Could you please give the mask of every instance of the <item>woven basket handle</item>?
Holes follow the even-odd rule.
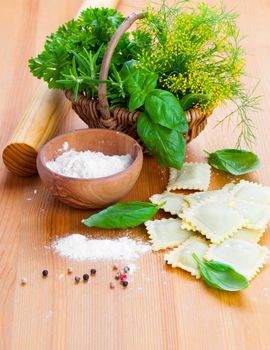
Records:
[[[119,27],[113,36],[109,43],[104,55],[102,62],[99,80],[107,80],[108,76],[109,69],[112,57],[115,49],[119,41],[123,35],[131,26],[135,21],[144,17],[144,14],[140,12],[134,13],[128,16]],[[99,106],[100,112],[105,120],[111,117],[110,113],[109,104],[107,98],[107,88],[106,83],[99,83],[98,88]]]

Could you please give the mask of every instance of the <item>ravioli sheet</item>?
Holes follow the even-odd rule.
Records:
[[[185,200],[188,202],[190,207],[196,206],[197,205],[207,200],[214,199],[219,200],[224,202],[229,200],[233,197],[229,194],[228,190],[222,189],[221,190],[217,190],[201,192],[196,192],[185,196]]]
[[[243,240],[231,238],[218,245],[211,245],[205,256],[206,259],[210,261],[218,261],[229,265],[235,269],[238,272],[245,276],[249,280],[256,276],[259,271],[265,263],[269,255],[269,251],[267,247],[258,245],[258,244]]]
[[[207,190],[210,182],[211,172],[211,167],[206,163],[184,163],[183,167],[179,170],[170,167],[170,173],[169,182],[167,186],[167,190],[185,189],[198,190]]]
[[[197,263],[192,256],[194,252],[201,260],[207,251],[209,247],[209,243],[203,238],[198,236],[192,236],[179,246],[167,254],[165,254],[165,261],[173,267],[178,267],[187,271],[191,273],[191,275],[196,277],[197,279],[201,277],[200,272],[198,268]]]
[[[235,199],[231,201],[231,204],[227,203],[234,209],[238,211],[240,215],[246,219],[245,227],[248,228],[254,229],[258,229],[264,231],[270,218],[270,206],[259,204],[253,203],[246,200],[243,200],[235,198]]]
[[[235,233],[232,238],[245,240],[250,242],[253,243],[258,243],[262,236],[263,236],[264,230],[256,229],[243,228],[238,230]]]
[[[231,192],[236,198],[242,199],[248,201],[252,203],[256,203],[266,205],[270,205],[270,187],[260,185],[260,184],[255,183],[246,181],[247,180],[242,180],[236,185],[235,185]]]
[[[153,195],[149,198],[152,203],[158,205],[163,204],[161,203],[166,202],[162,207],[163,210],[172,214],[173,215],[177,215],[182,212],[182,211],[188,207],[188,205],[184,198],[185,198],[185,196],[181,194],[172,193],[168,191],[166,191],[160,194],[155,194]]]
[[[243,227],[245,223],[245,219],[234,209],[224,202],[213,199],[202,203],[192,208],[186,210],[182,215],[183,220],[188,224],[194,229],[195,229],[211,240],[212,243],[220,243],[225,239],[232,235],[239,229]]]
[[[172,248],[177,246],[192,235],[192,233],[186,230],[181,228],[183,222],[179,219],[170,218],[170,219],[153,220],[149,220],[145,222],[146,229],[150,237],[150,241],[152,244],[152,250],[159,250],[168,248]]]

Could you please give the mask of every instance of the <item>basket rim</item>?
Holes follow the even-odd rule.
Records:
[[[203,115],[207,115],[208,118],[211,114],[212,114],[215,109],[208,109],[204,111],[199,108],[193,107],[187,110],[183,111],[186,113],[192,111],[196,111],[201,114]],[[72,102],[73,105],[80,105],[80,102],[78,102],[79,98],[77,101],[74,101],[74,93],[70,90],[65,90],[64,92],[65,96],[68,100]],[[99,105],[100,101],[99,101],[98,97],[92,98],[94,97],[89,97],[81,93],[78,93],[78,97],[80,97],[89,101],[91,101],[97,103],[99,107]],[[113,106],[115,107],[110,107],[110,111],[112,111],[117,108],[122,109],[129,112],[130,113],[142,113],[142,111],[134,110],[136,111],[130,111],[127,106]]]

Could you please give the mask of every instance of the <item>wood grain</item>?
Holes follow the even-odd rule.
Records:
[[[110,291],[108,284],[113,277],[111,264],[102,262],[88,263],[70,262],[58,256],[46,248],[55,236],[77,232],[100,237],[119,237],[128,233],[117,231],[107,232],[84,228],[79,221],[91,213],[69,208],[52,197],[44,187],[38,177],[25,179],[12,176],[1,163],[0,180],[0,205],[1,209],[0,240],[0,349],[32,349],[155,350],[197,349],[242,350],[268,350],[270,342],[270,269],[268,265],[251,284],[248,289],[240,293],[224,293],[207,288],[202,282],[194,280],[185,272],[171,269],[165,266],[162,253],[149,253],[136,261],[137,269],[127,290],[119,288]],[[28,72],[27,59],[41,49],[46,34],[56,29],[58,25],[73,16],[80,4],[80,0],[10,0],[2,4],[0,16],[0,58],[1,82],[0,87],[1,151],[6,144],[39,83]],[[245,42],[248,53],[248,71],[261,79],[258,93],[263,96],[262,111],[254,116],[257,128],[257,143],[254,149],[262,160],[261,170],[245,178],[270,185],[269,145],[270,81],[270,59],[269,38],[270,4],[266,1],[239,0],[236,4],[233,0],[225,0],[226,4],[240,13],[239,25],[243,33],[249,35]],[[188,160],[206,161],[202,149],[212,150],[233,145],[236,136],[220,128],[212,129],[224,112],[220,109],[215,112],[205,131],[188,145]],[[157,166],[153,158],[145,158],[143,170],[136,186],[124,200],[147,200],[150,195],[164,190],[167,179],[167,170]],[[66,269],[70,264],[79,275],[92,267],[97,268],[97,276],[91,280],[92,284],[74,286],[72,279],[66,275]],[[61,132],[83,127],[81,121],[70,111]],[[141,1],[123,0],[119,8],[127,14],[140,6]],[[215,172],[212,179],[211,188],[218,188],[231,179]],[[132,237],[147,238],[143,228],[136,228],[129,233]],[[46,280],[42,279],[40,271],[48,267],[49,275]],[[20,277],[28,278],[28,284],[24,287],[20,286]],[[262,241],[270,247],[269,231]]]

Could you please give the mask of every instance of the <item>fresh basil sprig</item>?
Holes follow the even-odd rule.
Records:
[[[233,175],[243,175],[255,170],[260,167],[260,162],[258,156],[250,151],[234,149],[222,149],[224,150],[219,150],[212,153],[205,151],[209,156],[208,161],[210,165],[219,170],[229,173]]]
[[[141,107],[146,110],[141,114],[137,124],[137,131],[139,136],[150,153],[156,157],[160,165],[173,167],[179,169],[183,166],[186,148],[186,141],[183,134],[188,131],[188,125],[185,113],[181,105],[175,96],[170,92],[156,88],[158,77],[157,75],[140,68],[137,63],[127,61],[120,73],[124,81],[125,88],[129,97],[129,109],[133,110]]]
[[[152,121],[155,123],[170,129],[177,129],[182,132],[188,132],[188,127],[186,118],[185,113],[178,100],[173,94],[168,91],[163,90],[159,89],[155,89],[148,94],[145,100],[145,109],[148,113]]]
[[[157,74],[150,72],[146,72],[135,68],[135,70],[126,78],[125,82],[126,88],[130,96],[128,106],[129,110],[133,111],[138,108],[142,106],[145,102],[148,93],[154,90],[157,84],[158,76]]]
[[[236,271],[229,265],[214,261],[205,261],[199,259],[197,255],[193,252],[192,256],[197,263],[201,275],[206,284],[214,288],[227,291],[239,291],[243,289],[248,287],[249,284],[247,278]]]
[[[138,121],[137,127],[137,131],[139,136],[150,153],[156,157],[160,165],[164,166],[168,166],[176,168],[180,168],[184,161],[186,146],[186,141],[182,133],[177,130],[173,130],[154,123],[150,118],[147,112],[143,112],[140,117]]]
[[[95,227],[107,229],[123,229],[137,226],[152,218],[157,212],[165,203],[165,202],[158,206],[151,203],[145,202],[123,202],[109,207],[102,211],[82,221],[84,225],[91,227]]]

